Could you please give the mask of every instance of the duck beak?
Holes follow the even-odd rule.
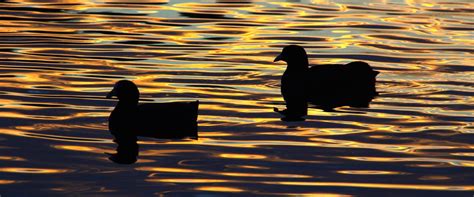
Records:
[[[111,99],[113,96],[117,96],[115,88],[113,90],[108,93],[106,97],[107,99]]]
[[[273,62],[277,62],[278,61],[283,60],[283,58],[282,54],[279,54],[274,60]]]

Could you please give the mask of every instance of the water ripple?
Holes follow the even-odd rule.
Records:
[[[473,99],[474,95],[472,33],[472,1],[376,1],[358,2],[318,0],[284,1],[139,1],[47,1],[14,0],[0,2],[0,138],[1,145],[0,184],[6,186],[0,196],[32,196],[25,191],[37,191],[37,196],[78,195],[113,195],[134,196],[136,191],[123,188],[132,184],[140,188],[140,195],[148,196],[160,194],[191,195],[294,195],[309,196],[321,194],[332,196],[373,195],[388,193],[398,196],[472,195],[474,114]],[[298,44],[306,47],[311,63],[346,63],[350,61],[366,61],[381,73],[378,77],[377,89],[380,93],[367,108],[340,107],[333,112],[325,112],[312,106],[305,122],[282,122],[271,108],[284,106],[279,87],[285,65],[271,62],[287,44]],[[121,79],[133,79],[140,88],[142,102],[156,102],[200,100],[200,140],[174,140],[140,139],[140,156],[137,163],[130,167],[111,164],[103,152],[113,152],[115,147],[107,130],[107,117],[116,102],[104,98],[115,82]]]

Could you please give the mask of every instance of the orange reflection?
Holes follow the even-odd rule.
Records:
[[[10,135],[27,137],[32,138],[44,139],[57,141],[61,141],[76,142],[83,143],[88,142],[89,144],[92,140],[95,143],[110,143],[112,142],[108,139],[104,139],[96,138],[92,139],[88,138],[76,137],[63,136],[48,134],[44,134],[33,132],[28,132],[20,130],[14,129],[4,129],[0,128],[0,134]]]
[[[0,185],[11,184],[16,183],[19,181],[9,180],[4,180],[0,179]]]
[[[308,175],[290,174],[282,174],[270,173],[266,174],[262,173],[248,173],[230,172],[218,172],[220,173],[215,173],[217,174],[226,176],[239,177],[269,177],[288,178],[311,178],[313,177]]]
[[[245,190],[237,188],[231,187],[212,186],[203,186],[201,187],[196,187],[195,190],[202,191],[222,192],[244,192]]]
[[[171,149],[164,149],[162,150],[149,150],[141,151],[140,154],[142,156],[166,156],[175,155],[183,153],[197,153],[202,151],[194,150],[189,150]]]
[[[220,154],[217,156],[224,158],[241,159],[263,159],[267,158],[267,157],[263,155],[249,154],[233,154],[227,153],[225,154]]]
[[[344,187],[353,187],[372,188],[395,189],[401,189],[424,190],[438,190],[443,191],[441,190],[458,191],[474,191],[474,186],[468,185],[427,185],[411,184],[413,185],[405,184],[393,184],[371,183],[358,183],[336,182],[263,182],[266,184],[286,185],[305,186],[321,186]]]
[[[135,169],[137,170],[146,171],[162,172],[179,173],[198,173],[202,171],[190,169],[177,168],[173,168],[157,167],[139,167]]]
[[[77,151],[86,152],[97,153],[101,154],[106,151],[108,150],[104,149],[101,149],[93,147],[84,146],[70,145],[54,145],[53,147],[57,149],[68,150]]]
[[[289,178],[312,178],[312,176],[307,175],[293,174],[289,174],[267,173],[253,173],[231,172],[224,172],[208,171],[204,171],[192,169],[176,168],[154,167],[139,167],[135,170],[146,171],[158,172],[173,173],[197,173],[208,174],[225,176],[236,177],[268,177]],[[153,173],[148,176],[149,177],[154,177],[157,173]]]
[[[24,118],[25,116],[25,114],[23,114],[15,112],[0,112],[0,117],[7,117],[16,118],[14,117],[19,118]]]
[[[386,171],[370,170],[340,170],[342,171],[337,171],[338,173],[345,174],[362,175],[387,175],[402,174],[406,174],[406,173],[390,171]]]
[[[26,159],[19,157],[4,156],[0,156],[0,160],[4,160],[15,161],[26,161]]]
[[[230,180],[214,179],[146,179],[147,182],[157,182],[174,183],[216,183],[231,182]]]
[[[271,169],[268,167],[260,166],[244,165],[227,165],[227,167],[232,168],[236,168],[251,169],[259,169],[264,170]]]
[[[376,149],[381,150],[392,152],[400,152],[414,154],[419,154],[415,151],[426,149],[426,150],[433,149],[449,149],[454,147],[452,146],[431,145],[419,144],[421,145],[415,144],[402,145],[394,144],[383,144],[365,143],[355,142],[357,141],[340,140],[321,138],[310,138],[311,141],[324,142],[322,143],[316,143],[322,146],[329,147],[333,147],[344,148],[342,147],[351,148],[368,148],[368,147]]]
[[[3,168],[0,168],[0,172],[18,173],[35,174],[49,174],[64,173],[69,171],[70,170],[60,169],[55,169],[37,168],[29,168],[11,167],[7,167]]]
[[[8,119],[0,133],[7,143],[2,148],[16,149],[25,143],[16,144],[14,139],[19,138],[27,144],[29,140],[45,142],[54,153],[72,151],[101,154],[106,150],[89,144],[112,144],[111,137],[100,134],[107,131],[106,119],[113,103],[102,99],[118,79],[133,79],[139,84],[144,100],[157,102],[201,99],[200,139],[195,141],[158,141],[154,139],[139,139],[148,146],[139,154],[148,158],[139,160],[149,166],[133,166],[139,171],[149,171],[151,178],[145,181],[168,183],[210,183],[204,187],[197,187],[197,191],[244,191],[240,188],[220,186],[212,183],[234,183],[238,179],[252,179],[293,178],[298,179],[321,178],[322,183],[282,182],[291,185],[319,184],[326,186],[415,189],[419,185],[363,183],[326,183],[316,172],[295,174],[285,170],[276,172],[272,164],[332,165],[333,152],[357,150],[349,157],[340,157],[337,153],[334,159],[350,162],[365,161],[380,167],[386,162],[401,162],[411,168],[455,167],[460,170],[474,166],[469,149],[474,147],[456,135],[473,133],[472,114],[469,105],[474,102],[472,96],[472,36],[471,1],[441,2],[425,0],[408,0],[392,3],[385,0],[340,2],[317,0],[276,2],[264,1],[190,2],[159,0],[147,0],[131,3],[121,0],[11,0],[18,3],[2,3],[1,53],[3,59],[0,63],[0,118]],[[285,68],[284,63],[274,64],[272,60],[285,44],[304,44],[313,63],[344,63],[357,60],[366,61],[381,71],[379,88],[383,92],[368,109],[341,108],[333,113],[311,108],[306,123],[282,123],[270,108],[284,105],[280,90],[280,80]],[[187,162],[176,162],[177,166],[160,167],[160,160],[173,159],[189,162],[188,156],[194,153],[225,167],[214,169],[182,167]],[[377,170],[338,170],[336,176],[357,175],[394,175],[403,180],[408,173],[392,171],[382,167]],[[63,173],[76,167],[67,166],[63,169],[0,167],[0,172],[19,173]],[[0,157],[4,163],[25,164],[31,158],[22,154],[19,158],[14,152]],[[417,181],[423,184],[427,180],[447,180],[456,183],[457,179],[423,173]],[[222,179],[178,179],[174,175],[187,176],[185,174],[215,176]],[[420,189],[437,190],[446,187],[455,190],[457,186],[442,185],[438,186],[422,185]],[[421,140],[436,130],[446,131],[446,136]],[[310,150],[295,156],[286,154],[288,149]],[[368,149],[381,153],[379,157],[372,157],[360,149]],[[324,146],[324,155],[311,151]],[[398,157],[387,157],[384,152],[397,153]],[[11,184],[11,180],[0,180],[0,184]],[[318,195],[318,192],[298,195]],[[243,184],[260,184],[250,181]],[[56,188],[59,192],[68,189]]]
[[[219,137],[228,136],[232,136],[232,134],[223,132],[206,132],[198,135],[201,137]],[[207,126],[204,124],[200,124],[200,126]]]
[[[442,163],[446,163],[454,166],[467,167],[474,167],[474,163],[473,161],[461,160],[454,159],[434,158],[427,157],[413,158],[399,158],[379,157],[340,157],[346,159],[362,161],[379,162],[410,162],[414,161],[419,162],[427,162]]]

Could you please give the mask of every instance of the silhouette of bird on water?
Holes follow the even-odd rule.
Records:
[[[114,142],[118,144],[117,153],[110,155],[109,159],[117,163],[126,164],[136,163],[138,152],[137,136],[151,137],[165,139],[198,138],[197,123],[199,101],[188,102],[152,103],[139,104],[139,91],[136,85],[132,81],[122,80],[116,83],[112,91],[108,94],[106,98],[111,98],[115,95],[119,100],[109,117],[109,130],[114,137]]]
[[[361,107],[368,107],[370,101],[378,94],[375,87],[376,77],[380,72],[374,71],[369,64],[359,61],[352,62],[347,64],[329,64],[309,66],[308,57],[303,47],[296,45],[291,45],[284,47],[281,53],[274,60],[274,62],[283,61],[287,62],[287,68],[284,73],[281,80],[281,92],[286,104],[286,110],[273,109],[283,115],[282,121],[300,121],[304,120],[303,116],[307,115],[308,102],[317,106],[325,111],[332,111],[334,108],[342,106]]]

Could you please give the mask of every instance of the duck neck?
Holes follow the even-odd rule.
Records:
[[[307,58],[304,59],[296,61],[288,61],[287,63],[287,67],[286,72],[304,72],[308,70],[309,68],[309,64]]]
[[[137,108],[138,106],[138,100],[119,100],[119,101],[116,106],[116,108],[123,109],[130,109]]]

